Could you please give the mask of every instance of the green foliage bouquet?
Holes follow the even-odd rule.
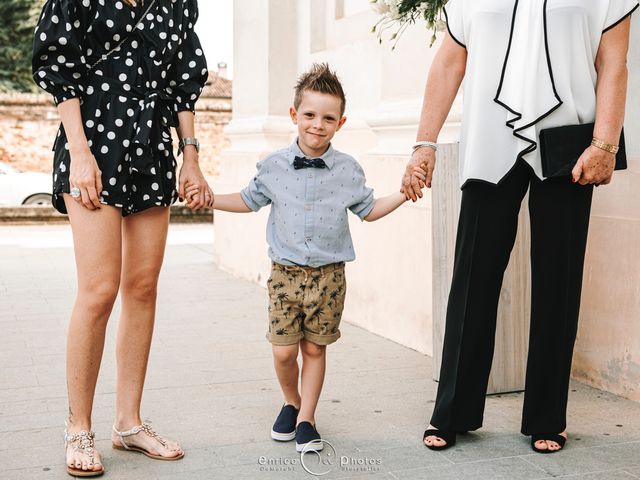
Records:
[[[379,40],[382,44],[382,36],[385,30],[392,28],[396,31],[391,35],[390,40],[394,41],[393,47],[394,49],[399,38],[402,33],[409,25],[414,23],[418,20],[425,20],[427,28],[433,31],[430,44],[432,46],[436,38],[436,32],[441,31],[445,29],[445,23],[443,18],[442,9],[448,0],[369,0],[372,7],[382,17],[371,30],[378,35]]]

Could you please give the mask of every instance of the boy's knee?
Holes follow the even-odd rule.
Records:
[[[274,360],[279,363],[284,364],[289,364],[294,362],[297,360],[298,352],[298,345],[276,346],[274,345],[272,349],[273,351]]]
[[[321,357],[325,355],[326,349],[326,345],[317,345],[311,342],[304,340],[306,341],[301,341],[300,347],[304,356],[309,357]]]

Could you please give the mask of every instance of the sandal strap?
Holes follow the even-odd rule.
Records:
[[[138,425],[128,430],[124,431],[118,431],[115,425],[113,425],[113,432],[120,437],[126,437],[130,436],[135,435],[141,431],[143,430],[142,425]]]
[[[130,448],[125,441],[124,438],[137,434],[141,431],[141,425],[135,426],[129,430],[123,431],[118,431],[114,423],[112,428],[114,433],[118,436],[123,447],[127,450],[131,449]]]
[[[435,436],[444,440],[447,444],[452,445],[456,438],[456,433],[454,432],[444,430],[432,429],[428,429],[424,431],[423,440],[429,436]]]
[[[531,437],[532,445],[539,441],[551,441],[555,442],[559,444],[562,449],[565,444],[567,439],[563,436],[558,434],[552,433],[545,433],[543,434],[533,434]]]
[[[123,439],[126,437],[132,436],[142,432],[151,437],[156,439],[163,447],[167,448],[167,444],[165,440],[159,435],[155,431],[148,422],[143,422],[142,424],[135,426],[128,430],[124,431],[118,431],[115,425],[113,425],[113,432],[119,437],[122,444],[125,449],[129,450],[130,448]]]

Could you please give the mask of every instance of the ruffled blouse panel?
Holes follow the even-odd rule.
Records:
[[[520,157],[528,162],[539,177],[543,178],[538,143],[540,130],[551,127],[593,122],[595,118],[595,88],[597,79],[595,60],[603,32],[616,25],[638,7],[638,0],[592,0],[588,2],[577,0],[450,0],[445,8],[449,32],[455,41],[467,49],[467,67],[464,85],[464,116],[461,137],[460,179],[463,186],[469,179],[499,183]]]

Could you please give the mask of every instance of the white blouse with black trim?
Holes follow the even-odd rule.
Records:
[[[638,0],[449,0],[445,9],[448,31],[455,41],[467,50],[467,65],[464,83],[464,104],[460,151],[460,181],[462,186],[471,179],[498,184],[515,164],[518,158],[523,158],[533,169],[539,178],[543,178],[538,140],[540,130],[552,127],[589,123],[595,121],[597,76],[595,61],[602,35],[630,15],[639,5]]]

